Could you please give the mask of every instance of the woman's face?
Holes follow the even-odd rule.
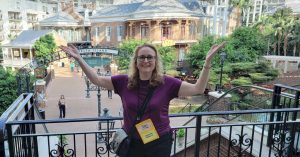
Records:
[[[140,73],[152,73],[155,68],[156,62],[156,55],[155,51],[151,48],[147,47],[143,47],[138,51],[137,56],[137,67]]]

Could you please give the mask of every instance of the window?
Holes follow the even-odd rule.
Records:
[[[100,32],[101,32],[100,27],[95,27],[95,40],[97,44],[99,42]]]
[[[180,48],[179,51],[179,55],[178,59],[179,61],[183,61],[185,57],[185,49],[184,48]]]
[[[78,0],[74,0],[74,2],[73,2],[75,7],[76,7],[80,6],[78,4]]]
[[[170,39],[171,37],[171,25],[165,24],[164,23],[161,27],[161,32],[162,38],[166,39]]]
[[[147,38],[147,37],[149,33],[149,26],[145,24],[143,25],[141,25],[141,39]]]
[[[121,26],[117,26],[117,37],[118,41],[121,41],[124,35],[124,27],[120,25]]]
[[[186,29],[185,28],[185,24],[182,24],[181,27],[181,39],[184,39],[185,37],[185,33]]]
[[[57,13],[58,11],[57,7],[53,7],[52,11],[53,9],[53,13]]]
[[[196,29],[195,24],[191,23],[189,26],[189,36],[193,39],[196,35]]]
[[[112,30],[110,26],[106,26],[106,41],[110,41],[111,39],[111,34]]]
[[[43,12],[48,12],[48,10],[46,6],[41,7],[43,8]]]

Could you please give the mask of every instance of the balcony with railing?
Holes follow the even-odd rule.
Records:
[[[10,30],[15,31],[20,31],[24,28],[20,25],[16,24],[12,24],[11,26],[10,24]]]
[[[17,16],[9,15],[9,20],[12,21],[19,21],[19,23],[22,19],[22,17],[21,16]]]
[[[22,67],[30,63],[32,61],[28,58],[22,58],[24,59],[16,58],[12,59],[7,57],[4,57],[3,64],[5,66],[20,67]],[[1,39],[1,35],[0,37]]]
[[[277,84],[272,90],[254,86],[246,86],[233,88],[220,97],[216,99],[208,101],[202,106],[192,113],[180,113],[170,115],[171,123],[174,132],[171,155],[175,157],[187,156],[204,157],[257,157],[298,157],[300,154],[300,123],[299,116],[300,112],[299,103],[300,89]],[[67,119],[56,119],[42,120],[40,115],[36,107],[33,94],[30,93],[21,95],[1,117],[1,122],[6,124],[6,128],[0,128],[4,136],[4,143],[8,146],[6,150],[6,154],[12,157],[19,156],[39,156],[43,157],[72,156],[84,157],[91,156],[116,156],[109,146],[115,131],[121,127],[122,117],[107,117]],[[247,105],[246,110],[242,110],[241,105],[244,97],[240,96],[241,100],[238,102],[231,102],[226,95],[231,95],[242,92],[244,96],[246,92],[255,98]],[[58,130],[63,126],[69,126],[70,130]],[[220,105],[225,105],[226,109],[218,110]],[[180,123],[183,119],[189,120],[181,124]],[[76,131],[72,130],[72,126],[76,126]],[[49,130],[49,126],[57,128]],[[252,106],[252,104],[257,104],[257,106]]]

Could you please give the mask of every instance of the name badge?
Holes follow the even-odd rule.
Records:
[[[147,119],[135,125],[136,128],[144,144],[148,143],[157,139],[159,139],[159,136],[156,129],[155,128],[151,119]]]

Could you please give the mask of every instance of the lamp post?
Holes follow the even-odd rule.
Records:
[[[101,87],[95,85],[91,83],[89,79],[88,80],[87,76],[85,76],[86,86],[87,86],[86,93],[87,91],[86,96],[86,98],[90,98],[90,91],[97,91],[97,100],[98,106],[97,104],[98,108],[98,117],[102,116],[101,115]],[[97,75],[100,76],[101,74],[100,69],[97,69]],[[101,124],[99,121],[98,126],[98,130],[101,130]],[[100,137],[98,134],[98,142]]]
[[[226,58],[226,53],[224,52],[223,51],[220,55],[221,66],[220,79],[219,89],[217,90],[219,90],[218,93],[222,93],[222,80],[223,68],[224,62]]]

